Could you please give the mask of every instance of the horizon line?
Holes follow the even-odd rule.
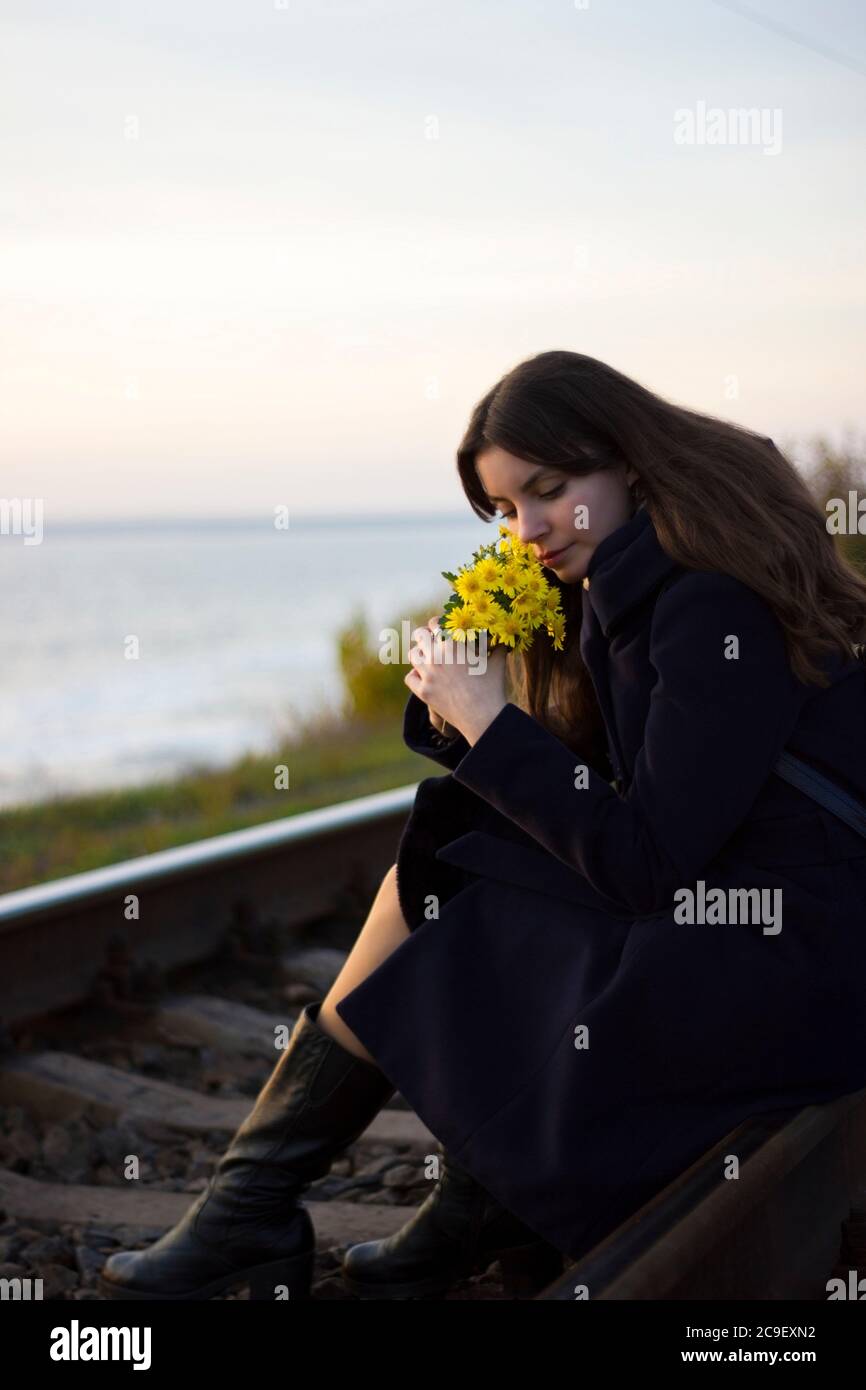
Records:
[[[246,514],[218,514],[204,517],[192,514],[137,516],[126,515],[91,517],[63,517],[45,520],[44,530],[79,530],[116,528],[143,529],[162,527],[185,528],[233,527],[275,529],[272,515],[265,512]],[[427,511],[316,513],[290,514],[288,531],[295,525],[308,526],[389,524],[400,521],[452,522],[472,519],[481,524],[487,524],[468,509],[464,511]]]

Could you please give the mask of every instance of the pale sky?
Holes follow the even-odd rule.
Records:
[[[46,520],[150,515],[252,515],[284,503],[294,515],[466,508],[453,457],[475,401],[509,368],[534,352],[563,347],[598,357],[678,402],[740,421],[782,441],[866,427],[863,385],[866,24],[855,0],[756,0],[752,7],[711,0],[588,0],[352,0],[147,0],[8,1],[0,27],[2,172],[0,233],[2,497],[43,497]],[[748,143],[679,143],[676,113],[754,107],[764,112],[764,134]]]

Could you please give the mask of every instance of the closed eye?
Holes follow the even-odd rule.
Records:
[[[566,485],[562,483],[549,492],[538,494],[543,499],[554,498],[562,494]],[[514,512],[505,513],[504,511],[499,513],[501,519],[507,520],[513,518],[515,514]]]

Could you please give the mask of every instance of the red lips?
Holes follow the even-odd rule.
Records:
[[[551,559],[555,558],[564,551],[567,547],[563,547],[558,550],[547,554],[539,554],[538,558],[542,564],[547,565]]]

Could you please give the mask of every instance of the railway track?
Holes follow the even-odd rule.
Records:
[[[179,1220],[251,1106],[303,1004],[326,993],[351,947],[394,852],[416,789],[410,786],[0,897],[0,1280],[13,1296],[75,1301],[97,1300],[96,1275],[112,1250],[147,1245]],[[866,1091],[833,1102],[749,1120],[545,1288],[505,1285],[497,1265],[450,1290],[448,1299],[826,1299],[827,1279],[866,1272]],[[305,1194],[318,1236],[313,1298],[351,1300],[338,1271],[345,1245],[393,1233],[430,1190],[426,1159],[438,1152],[437,1140],[397,1094],[335,1166]],[[738,1191],[719,1179],[721,1154],[740,1156]],[[243,1289],[222,1296],[230,1301],[247,1297]]]
[[[0,1278],[49,1300],[97,1300],[96,1275],[112,1250],[149,1244],[182,1215],[251,1106],[303,1004],[326,993],[354,940],[395,848],[415,794],[411,786],[0,897]],[[343,1248],[352,1242],[385,1236],[398,1229],[430,1190],[424,1158],[439,1151],[436,1140],[398,1094],[324,1178],[304,1194],[316,1227],[318,1248],[313,1297],[351,1299],[338,1274]],[[495,1269],[455,1288],[449,1298],[502,1298],[505,1294]],[[223,1295],[230,1300],[247,1297],[243,1289]]]

